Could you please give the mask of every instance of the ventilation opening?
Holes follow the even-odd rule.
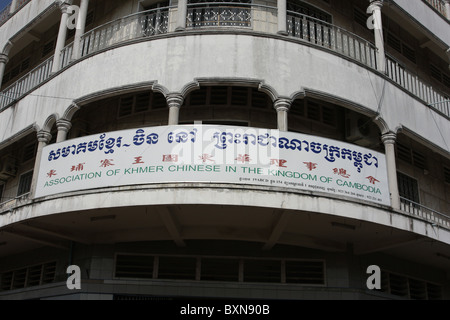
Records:
[[[209,257],[187,256],[159,256],[120,254],[116,256],[115,278],[152,279],[189,280],[235,282],[278,283],[291,283],[309,285],[325,285],[325,265],[323,261],[307,260],[297,260],[267,259],[239,257]]]

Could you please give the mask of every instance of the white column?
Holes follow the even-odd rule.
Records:
[[[177,19],[177,25],[175,31],[182,31],[186,29],[187,8],[187,0],[178,0]]]
[[[383,0],[371,0],[371,3],[368,9],[369,12],[372,12],[373,18],[373,25],[374,29],[375,43],[377,50],[377,68],[379,72],[385,73],[385,62],[386,58],[385,56],[384,41],[382,23],[381,9],[383,5]]]
[[[277,5],[278,25],[278,32],[276,33],[283,35],[288,35],[287,28],[287,1],[285,0],[277,0]]]
[[[60,6],[62,13],[59,30],[56,46],[53,62],[52,70],[52,74],[60,70],[61,58],[61,52],[64,48],[67,35],[67,26],[68,16],[69,18],[68,10],[70,5],[65,2],[63,2]]]
[[[448,21],[449,19],[450,21],[450,0],[444,0],[445,4],[445,15]]]
[[[0,53],[0,85],[1,85],[3,78],[5,69],[7,64],[9,60],[7,55],[2,53]]]
[[[167,102],[169,107],[169,114],[168,125],[178,125],[179,121],[179,110],[184,100],[183,96],[180,94],[169,94],[167,98]]]
[[[37,150],[35,163],[31,187],[31,194],[33,199],[34,197],[36,188],[37,180],[39,174],[39,170],[42,153],[42,149],[48,144],[51,139],[52,135],[49,132],[45,131],[39,131],[37,134],[38,144],[38,148]]]
[[[71,122],[63,119],[61,119],[56,122],[57,129],[57,131],[58,129],[57,138],[56,142],[62,142],[66,140],[67,138],[67,134],[71,128],[72,126]]]
[[[279,99],[274,102],[274,107],[277,113],[277,124],[278,130],[283,131],[288,131],[288,113],[291,105],[291,101],[287,99]]]
[[[387,169],[389,189],[390,193],[391,201],[391,205],[393,209],[400,209],[400,198],[398,188],[397,173],[395,155],[395,150],[396,134],[392,133],[388,133],[383,135],[382,136],[382,141],[385,147],[385,152]]]
[[[10,14],[12,14],[16,11],[17,7],[17,0],[12,0],[10,8]]]
[[[446,50],[446,53],[449,61],[450,61],[450,48]],[[450,68],[450,63],[449,65],[449,70]]]
[[[89,0],[81,0],[79,14],[77,20],[76,27],[76,31],[74,39],[74,44],[73,49],[72,60],[76,60],[80,58],[81,56],[81,38],[84,33],[85,33],[86,21],[87,14],[88,12]]]

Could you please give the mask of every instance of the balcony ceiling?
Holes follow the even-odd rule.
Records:
[[[35,41],[39,41],[42,39],[52,26],[58,25],[61,17],[60,11],[55,8],[38,18],[20,32],[12,37],[11,40],[13,42],[13,46],[9,54],[12,57],[18,53],[33,42]]]
[[[351,248],[356,255],[382,253],[439,268],[450,270],[450,246],[408,232],[377,224],[329,215],[298,211],[284,211],[267,208],[234,206],[188,205],[177,206],[148,206],[102,209],[47,216],[18,223],[0,230],[0,258],[25,252],[41,247],[52,247],[66,251],[70,251],[70,241],[87,245],[96,243],[107,244],[144,241],[171,240],[181,247],[186,246],[186,240],[233,240],[261,242],[261,250],[269,250],[277,244],[291,245],[332,252],[345,252]]]
[[[418,45],[422,48],[428,47],[431,51],[437,55],[442,59],[447,62],[448,58],[445,51],[449,48],[447,45],[439,39],[434,36],[430,31],[419,25],[408,17],[400,8],[394,5],[391,5],[383,11],[390,19],[407,31],[419,41]],[[436,19],[442,19],[437,14],[436,15]],[[385,29],[388,26],[384,25]]]

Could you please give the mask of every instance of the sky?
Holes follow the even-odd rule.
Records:
[[[0,0],[0,11],[4,9],[12,0]]]

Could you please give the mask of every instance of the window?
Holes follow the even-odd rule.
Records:
[[[42,58],[46,57],[47,56],[52,53],[53,53],[54,50],[56,45],[56,41],[54,40],[52,40],[50,41],[44,45],[42,52]]]
[[[265,93],[261,92],[254,88],[246,87],[213,86],[206,87],[203,87],[190,93],[185,99],[183,107],[198,107],[214,105],[215,106],[238,106],[262,109],[272,109],[272,102],[268,96]]]
[[[5,84],[9,81],[18,76],[22,74],[29,69],[30,65],[30,58],[28,57],[17,64],[12,68],[10,72],[6,73],[5,74],[2,81],[2,84]]]
[[[287,4],[287,10],[299,13],[310,17],[324,21],[328,23],[332,23],[332,16],[326,12],[306,3],[302,1],[294,0],[296,1],[288,1]]]
[[[290,111],[293,115],[308,119],[314,121],[333,127],[337,127],[337,111],[336,107],[325,105],[321,103],[306,100],[302,99],[296,99],[291,106]]]
[[[450,184],[450,168],[448,167],[444,167],[444,180],[445,182]]]
[[[427,161],[425,155],[420,152],[409,147],[401,143],[397,143],[396,146],[397,152],[397,156],[399,159],[404,161],[422,170],[427,169]]]
[[[201,258],[201,280],[210,281],[232,281],[237,282],[239,278],[239,260],[237,259],[206,258]]]
[[[5,201],[3,198],[3,194],[5,186],[4,184],[0,184],[0,203],[6,202]]]
[[[188,280],[196,280],[196,257],[173,257],[159,256],[158,279],[165,279]]]
[[[153,272],[154,256],[146,256],[124,255],[117,255],[116,260],[116,264],[115,277],[122,278],[136,278],[151,279],[153,276]]]
[[[353,11],[353,13],[354,21],[366,29],[367,29],[367,23],[369,16],[362,10],[356,7],[355,7]]]
[[[441,68],[440,68],[435,65],[430,63],[429,67],[431,76],[438,81],[444,84],[445,86],[450,87],[450,76],[449,76],[442,71],[441,72]]]
[[[92,10],[88,12],[86,18],[86,27],[91,26],[89,25],[93,24],[95,16],[94,15],[94,11]]]
[[[25,146],[23,150],[22,161],[22,163],[24,163],[34,158],[36,153],[36,143],[32,143]]]
[[[410,277],[389,272],[382,272],[381,277],[381,291],[393,295],[416,300],[438,300],[442,299],[442,288],[438,285],[427,282],[422,280],[410,278]]]
[[[400,172],[397,172],[397,176],[399,192],[400,196],[415,203],[420,203],[419,195],[419,191],[418,184],[417,180],[410,177]]]
[[[249,260],[244,260],[244,281],[247,282],[281,283],[281,274],[282,270],[281,266],[280,261],[274,260]]]
[[[325,280],[324,273],[324,263],[321,261],[286,261],[286,282],[289,283],[308,284],[323,285]]]
[[[279,283],[292,283],[308,285],[325,285],[325,261],[303,260],[284,260],[273,258],[206,257],[186,256],[161,256],[117,254],[115,265],[115,277],[121,278],[162,279],[167,279],[211,281],[238,282]]]
[[[413,40],[405,41],[405,37],[408,38],[409,33],[400,27],[390,20],[385,16],[383,16],[383,27],[389,28],[389,30],[384,30],[386,41],[389,46],[395,50],[400,53],[409,60],[415,64],[417,60],[416,54],[416,50],[414,49]],[[392,30],[394,29],[398,30],[395,32]]]
[[[20,196],[30,192],[31,188],[32,179],[33,175],[33,171],[29,171],[29,172],[22,174],[20,177],[18,189],[17,196]]]
[[[118,118],[129,116],[149,111],[151,107],[151,109],[158,109],[167,108],[167,103],[165,98],[162,94],[151,92],[145,92],[132,95],[122,96],[124,97],[119,98],[119,103]]]

